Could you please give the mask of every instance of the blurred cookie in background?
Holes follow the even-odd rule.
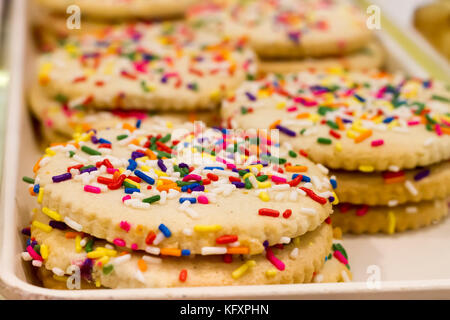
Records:
[[[416,28],[443,56],[450,60],[450,1],[446,0],[438,0],[417,8],[414,14],[413,23]]]

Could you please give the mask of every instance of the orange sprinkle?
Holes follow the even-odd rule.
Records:
[[[359,143],[363,141],[372,135],[372,130],[368,130],[361,133],[361,134],[354,139],[355,143]]]
[[[341,118],[339,117],[337,117],[336,120],[336,122],[339,128],[339,130],[343,131],[344,129],[345,131],[345,127],[343,122]]]
[[[160,253],[161,255],[172,256],[177,256],[177,257],[181,256],[181,250],[176,248],[162,248],[160,249]]]
[[[35,196],[37,194],[33,191],[33,187],[31,185],[29,188],[29,192],[31,196]]]
[[[157,157],[153,151],[149,149],[147,149],[146,148],[145,153],[150,159],[151,160],[156,160],[157,158]]]
[[[163,191],[167,191],[167,192],[171,189],[178,190],[176,191],[181,191],[181,188],[179,187],[175,184],[173,185],[163,185],[157,186],[157,190],[161,192]]]
[[[281,122],[281,120],[278,120],[276,121],[270,125],[270,129],[275,129],[277,125],[279,125]]]
[[[35,173],[39,170],[40,166],[39,167],[40,162],[43,158],[42,156],[36,163],[33,168],[33,172]]]
[[[138,262],[138,267],[141,272],[146,272],[147,270],[147,266],[146,262],[142,259],[139,259]]]
[[[441,129],[442,133],[450,135],[450,128],[445,128],[441,127]]]
[[[124,129],[126,129],[130,131],[131,132],[133,132],[136,128],[128,123],[124,123],[122,127]]]
[[[79,236],[82,237],[83,235],[83,233],[81,232],[74,232],[70,231],[65,233],[65,238],[68,239],[73,239],[77,237],[75,236]]]
[[[227,254],[248,254],[249,252],[249,248],[247,247],[228,247],[227,250]]]
[[[297,119],[304,119],[309,117],[309,113],[303,112],[305,113],[301,113],[296,116]]]
[[[51,148],[52,147],[57,146],[66,146],[67,144],[68,143],[63,143],[59,142],[61,143],[54,142],[50,143]]]
[[[83,132],[85,132],[91,129],[93,127],[89,124],[87,123],[83,123],[81,124]]]
[[[291,172],[303,172],[307,171],[308,168],[305,166],[296,165],[296,166],[287,165],[285,168],[286,171]]]
[[[133,139],[132,142],[131,140],[129,144],[139,145],[139,140],[137,139]]]

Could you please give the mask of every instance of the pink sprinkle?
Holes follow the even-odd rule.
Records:
[[[318,103],[316,101],[312,100],[308,100],[302,97],[295,97],[293,102],[300,103],[305,106],[309,107],[312,106],[316,106]]]
[[[384,140],[380,139],[378,140],[373,140],[371,143],[372,147],[375,147],[380,146],[384,144]]]
[[[131,246],[131,249],[134,250],[138,250],[138,245],[135,243],[134,242]]]
[[[27,251],[34,260],[44,261],[43,260],[43,258],[38,254],[37,254],[31,246],[27,246],[26,251],[27,249]]]
[[[266,257],[278,270],[282,271],[285,269],[285,265],[282,261],[275,257],[275,256],[273,253],[271,248],[266,248]]]
[[[441,136],[442,135],[442,131],[440,125],[438,124],[435,125],[435,130],[438,136]]]
[[[120,228],[121,228],[127,232],[129,232],[131,226],[130,225],[127,221],[121,221],[120,224]]]
[[[288,108],[287,109],[288,112],[293,112],[298,110],[299,109],[295,106],[292,106]]]
[[[201,179],[203,178],[199,175],[193,174],[189,174],[184,177],[183,176],[183,180],[184,182],[192,180],[199,181],[203,180]]]
[[[287,183],[287,180],[284,178],[273,175],[272,174],[271,179],[272,181],[276,183]]]
[[[107,173],[112,174],[117,171],[119,170],[115,168],[107,168]]]
[[[344,257],[340,251],[336,250],[335,252],[334,250],[333,256],[338,260],[345,265],[349,264],[348,263],[347,259]]]
[[[199,196],[198,195],[197,201],[202,204],[208,204],[209,202],[209,201],[207,197],[203,195]]]
[[[126,244],[126,243],[123,239],[117,238],[116,237],[113,241],[114,244],[120,247],[124,247]]]
[[[237,168],[236,167],[235,165],[231,163],[227,163],[226,166],[227,164],[227,169],[231,169],[230,170]]]
[[[376,98],[382,98],[387,89],[385,88],[387,87],[385,87],[381,88],[378,92],[377,91]]]
[[[408,127],[409,126],[419,125],[420,123],[420,121],[416,120],[410,120],[412,121],[408,121],[407,125],[408,123]]]
[[[356,215],[359,216],[365,216],[363,215],[367,214],[368,210],[369,210],[369,206],[367,205],[362,205],[361,207],[356,210]]]
[[[98,187],[91,186],[89,185],[85,185],[84,187],[84,191],[98,194],[101,193],[101,189]]]
[[[127,195],[123,197],[122,200],[124,202],[127,200],[131,199],[131,195]]]
[[[147,71],[147,66],[146,62],[134,62],[133,65],[134,63],[135,70],[140,72],[142,73],[146,73]]]

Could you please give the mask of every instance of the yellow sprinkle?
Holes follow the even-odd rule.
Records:
[[[372,172],[374,171],[374,167],[369,165],[360,165],[358,169],[360,170],[358,171],[365,172]]]
[[[334,202],[333,200],[332,204],[335,205],[339,204],[339,200],[335,192],[333,192]]]
[[[117,251],[112,249],[102,248],[104,247],[102,247],[95,248],[97,249],[86,254],[88,258],[96,259],[102,257],[106,255],[107,256],[113,257],[117,255]]]
[[[314,122],[315,123],[320,120],[320,116],[319,115],[314,113],[315,114],[310,114],[310,120]]]
[[[49,148],[46,148],[45,151],[46,154],[50,156],[54,156],[56,153],[55,151]]]
[[[145,165],[141,166],[141,168],[142,170],[147,172],[150,171],[150,167],[149,167]]]
[[[137,158],[134,160],[139,161],[144,161],[149,160],[148,156],[142,156],[144,157]]]
[[[271,186],[271,182],[269,181],[261,182],[257,181],[258,187],[261,189],[266,188],[270,188]]]
[[[125,181],[130,184],[131,184],[137,188],[140,189],[140,184],[130,179],[127,178],[123,181]]]
[[[263,201],[267,202],[271,199],[270,198],[267,192],[265,191],[259,193],[259,198]]]
[[[356,133],[353,131],[349,130],[348,129],[346,133],[349,138],[354,139],[356,137]]]
[[[35,220],[35,221],[32,222],[32,225],[37,228],[41,229],[42,231],[47,232],[47,233],[52,231],[53,228],[50,226],[41,222]]]
[[[96,279],[95,284],[97,288],[101,286],[100,280],[98,279]]]
[[[336,228],[333,228],[333,238],[336,239],[342,239],[342,229],[338,227],[334,227]]]
[[[253,260],[250,260],[246,262],[238,268],[232,272],[232,277],[233,279],[237,279],[241,277],[249,268],[255,266],[256,264],[257,263]]]
[[[220,225],[197,225],[195,226],[194,227],[194,231],[199,232],[214,232],[218,231],[222,229],[222,226]]]
[[[44,189],[45,188],[41,187],[40,186],[39,191],[37,199],[38,203],[40,203],[41,204],[43,199]]]
[[[242,178],[244,180],[248,177],[253,175],[254,177],[254,174],[250,172],[246,173]]]
[[[396,221],[395,215],[393,211],[389,211],[388,214],[388,233],[391,234],[395,233]]]
[[[270,268],[272,269],[268,269],[266,272],[266,276],[269,277],[273,277],[277,274],[277,270],[274,268]]]
[[[75,248],[77,253],[80,253],[82,251],[81,240],[81,236],[79,235],[77,235],[75,239]]]
[[[118,168],[120,174],[121,174],[126,170],[122,167]]]
[[[254,168],[256,168],[258,171],[262,169],[263,167],[263,165],[261,164],[257,164],[253,165],[250,165],[245,168],[251,170]]]
[[[54,220],[58,221],[62,221],[62,219],[60,215],[55,211],[51,210],[47,207],[43,207],[42,210],[42,212]],[[39,203],[39,198],[38,201]],[[41,200],[42,202],[42,199]]]
[[[154,169],[154,172],[159,176],[168,176],[167,173],[164,172],[160,170],[156,169]]]
[[[398,121],[396,120],[391,121],[387,126],[389,130],[390,129],[391,129],[397,126],[398,125]]]
[[[157,186],[159,186],[163,185],[163,181],[161,180],[157,180],[156,183]]]
[[[166,123],[166,127],[170,129],[173,128],[173,123],[171,121],[167,121]]]
[[[219,90],[216,90],[212,92],[211,91],[210,98],[213,100],[220,100],[221,94]]]
[[[105,255],[106,256],[104,256],[101,258],[97,260],[97,266],[102,266],[106,265],[109,261],[109,257]]]
[[[342,150],[342,146],[340,142],[336,142],[335,147],[336,151],[341,152]]]
[[[294,246],[298,247],[300,244],[300,239],[301,238],[297,237],[293,239],[293,242]]]
[[[48,257],[49,253],[48,246],[44,244],[43,243],[40,247],[40,252],[41,256],[45,261]]]
[[[67,280],[67,277],[65,276],[59,276],[55,274],[54,273],[52,277],[57,281],[64,282],[68,281]]]
[[[278,109],[282,109],[285,108],[286,104],[284,101],[280,101],[282,102],[278,102],[276,105],[277,110]]]

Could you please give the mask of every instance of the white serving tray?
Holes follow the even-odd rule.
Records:
[[[37,286],[31,272],[30,264],[22,261],[20,254],[24,249],[24,238],[19,231],[29,223],[29,210],[34,201],[28,194],[27,185],[20,180],[22,176],[31,174],[32,167],[41,154],[37,146],[24,99],[26,83],[33,68],[26,14],[27,0],[14,0],[13,7],[12,27],[9,37],[9,51],[11,79],[5,123],[6,130],[0,201],[0,293],[7,298],[24,299],[231,299],[361,299],[379,298],[383,299],[450,298],[450,252],[448,248],[450,237],[450,219],[425,229],[389,236],[381,235],[345,236],[344,244],[349,254],[350,262],[354,276],[354,282],[347,283],[247,286],[154,289],[80,290],[63,291],[47,289]],[[389,65],[413,75],[426,76],[425,72],[386,34],[381,34],[380,38],[390,53]],[[367,281],[371,275],[366,272],[371,265],[378,266],[381,278],[381,287],[373,288],[367,285]]]

